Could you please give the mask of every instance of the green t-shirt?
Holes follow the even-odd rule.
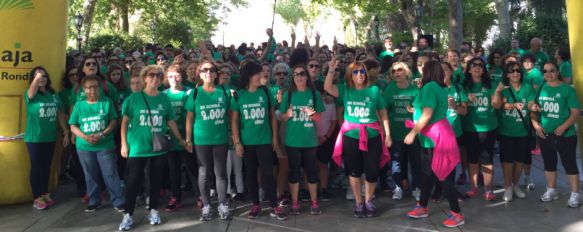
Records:
[[[99,88],[100,94],[100,96],[106,96],[110,98],[116,104],[120,102],[119,95],[115,86],[108,81],[106,81],[107,88],[108,92],[105,92],[103,86],[103,82],[100,82]],[[78,101],[82,101],[86,100],[86,96],[82,87],[77,88],[77,84],[73,87],[73,91],[70,92],[73,96],[71,99],[70,105],[72,106]]]
[[[503,69],[498,66],[494,66],[493,70],[491,70],[491,76],[492,84],[493,88],[497,88],[495,87],[499,85],[498,84],[502,81]]]
[[[385,50],[381,52],[378,57],[378,60],[381,61],[385,58],[383,57],[389,56],[394,57],[394,52]]]
[[[418,96],[413,103],[415,110],[413,116],[415,124],[421,117],[423,112],[423,108],[433,108],[433,113],[427,125],[429,125],[438,121],[442,119],[446,118],[448,106],[447,100],[448,96],[448,90],[437,83],[432,81],[424,85],[419,92]],[[419,139],[422,147],[427,148],[431,148],[435,146],[433,141],[429,138],[419,133]]]
[[[462,84],[465,80],[465,74],[464,74],[462,66],[461,65],[456,69],[455,69],[452,75],[452,83],[457,84]]]
[[[518,109],[506,110],[503,106],[499,111],[499,124],[498,133],[505,136],[514,137],[520,137],[527,136],[528,132],[526,129],[518,112]],[[502,98],[504,99],[503,102],[514,103],[519,102],[525,104],[521,112],[526,121],[529,122],[530,118],[529,116],[528,103],[529,102],[534,100],[535,94],[534,90],[531,85],[525,83],[521,86],[519,90],[517,91],[512,87],[503,90],[501,94]],[[511,90],[517,101],[514,101],[510,92]]]
[[[132,94],[132,92],[130,88],[123,90],[118,90],[119,98],[119,105],[123,104],[123,102],[128,96]]]
[[[353,88],[349,88],[345,85],[338,85],[339,96],[337,102],[344,106],[344,112],[343,116],[345,120],[352,123],[367,124],[379,121],[377,114],[377,111],[386,109],[386,105],[383,98],[381,91],[377,86],[372,86],[359,90]],[[359,139],[359,129],[354,129],[345,133],[345,135],[351,138]],[[378,131],[367,127],[368,139],[373,138],[379,135]]]
[[[554,132],[555,129],[566,121],[571,114],[570,109],[580,109],[580,103],[576,95],[575,89],[571,86],[565,83],[562,83],[555,87],[552,87],[547,84],[542,85],[542,89],[538,98],[538,102],[542,111],[541,114],[541,124],[546,133],[550,134]],[[564,136],[570,136],[575,135],[575,128],[573,124],[569,129],[565,131]]]
[[[77,125],[82,132],[87,135],[98,134],[107,128],[111,120],[115,120],[118,116],[112,100],[106,97],[102,97],[96,102],[91,104],[86,101],[80,101],[75,104],[68,123],[71,125]],[[97,144],[92,144],[79,137],[76,140],[76,146],[78,150],[87,151],[100,151],[109,150],[115,148],[113,133],[109,133],[103,138],[99,140]]]
[[[542,70],[545,63],[547,63],[549,60],[549,58],[547,54],[541,50],[537,51],[539,52],[533,53],[530,51],[528,52],[536,57],[536,59],[537,59],[535,63],[535,67],[539,69],[540,70]]]
[[[526,72],[526,74],[524,77],[524,82],[531,85],[532,86],[539,86],[543,83],[544,79],[544,77],[541,71],[535,67],[533,67],[530,71]]]
[[[162,92],[167,95],[170,100],[171,105],[174,112],[176,116],[176,123],[178,131],[179,131],[184,139],[185,135],[185,127],[186,111],[185,106],[188,98],[189,98],[192,91],[186,87],[182,90],[174,91],[171,89],[167,89]],[[184,147],[179,144],[179,142],[171,132],[171,142],[172,146],[170,150],[175,151],[185,151]]]
[[[462,118],[458,113],[456,108],[450,108],[448,103],[447,116],[448,120],[452,126],[456,136],[457,137],[461,136],[463,132],[462,127]],[[448,98],[450,97],[454,99],[457,104],[464,103],[468,103],[468,97],[466,92],[459,83],[457,86],[451,85],[448,89]]]
[[[508,54],[511,54],[515,52],[519,54],[519,57],[522,57],[526,52],[526,51],[520,48],[516,48],[518,49],[513,49],[509,50]]]
[[[317,113],[324,112],[325,108],[319,91],[307,89],[302,92],[300,91],[294,91],[291,96],[291,105],[293,113],[293,116],[289,118],[286,124],[285,138],[284,142],[286,146],[295,147],[314,147],[318,146],[317,134],[315,122],[311,119],[309,115],[302,110],[306,107],[312,107]],[[290,105],[288,102],[288,94],[291,92],[286,92],[283,96],[282,102],[279,108],[279,112],[286,113]],[[314,93],[316,102],[314,102],[314,97]]]
[[[32,100],[28,98],[28,87],[24,94],[26,110],[26,115],[27,125],[25,129],[25,134],[24,141],[33,143],[48,142],[55,142],[57,137],[58,114],[58,110],[63,107],[58,97],[55,93],[48,93],[50,92],[43,93],[39,90]]]
[[[268,100],[272,105],[275,100],[270,94],[266,94],[264,90],[260,88],[253,92],[249,92],[248,90],[244,89],[237,91],[237,99],[233,98],[231,102],[232,108],[233,111],[237,111],[239,115],[240,135],[241,141],[243,145],[255,145],[272,144],[272,132],[270,122],[270,111],[268,108]]]
[[[407,106],[412,106],[414,99],[418,96],[419,90],[416,86],[410,84],[405,88],[399,88],[395,82],[391,82],[383,92],[383,98],[386,104],[386,108],[388,112],[391,136],[394,141],[403,141],[406,135],[411,129],[405,127],[405,120],[413,120],[413,114],[407,111]]]
[[[570,62],[569,61],[565,61],[561,63],[560,63],[559,67],[560,73],[563,78],[571,78],[573,77],[572,70],[572,66]]]
[[[169,99],[167,95],[160,93],[156,96],[150,96],[141,91],[132,94],[125,100],[122,109],[122,115],[129,117],[128,135],[127,139],[129,148],[129,157],[150,157],[164,154],[164,152],[152,152],[152,132],[167,134],[167,121],[171,120],[175,120],[176,117]],[[144,95],[151,110],[151,117],[143,97]]]
[[[72,107],[71,103],[75,103],[74,102],[72,94],[73,88],[66,88],[68,89],[64,89],[58,93],[58,96],[60,101],[63,105],[63,107],[66,111],[68,113],[70,108]]]
[[[216,86],[213,92],[211,93],[206,92],[201,85],[193,94],[196,92],[196,99],[189,97],[186,103],[186,111],[194,113],[193,138],[193,143],[196,145],[211,145],[228,144],[228,111],[230,107],[230,91],[222,86]]]
[[[374,85],[378,87],[381,90],[385,90],[389,84],[390,82],[388,80],[384,79],[382,75],[379,75],[379,80],[378,78]]]
[[[466,90],[468,97],[473,94],[475,95],[475,100],[469,102],[468,107],[468,111],[467,115],[463,118],[462,122],[464,131],[473,132],[488,132],[494,130],[498,127],[498,123],[496,114],[494,109],[491,103],[491,99],[495,92],[495,88],[487,88],[482,86],[482,83],[474,83],[470,88]]]

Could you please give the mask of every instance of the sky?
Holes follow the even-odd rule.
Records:
[[[224,43],[227,47],[232,44],[239,45],[243,42],[249,43],[253,42],[257,45],[268,40],[265,30],[271,26],[273,14],[273,0],[247,0],[248,7],[236,8],[232,7],[225,20],[226,25],[220,24],[214,35],[211,39],[215,45],[223,44],[223,34],[224,36]],[[338,42],[343,43],[344,36],[342,30],[342,24],[338,12],[329,8],[330,14],[324,19],[320,19],[317,23],[314,29],[320,32],[321,36],[321,45],[326,44],[331,45],[333,41],[334,35],[338,35]],[[291,28],[285,24],[282,18],[276,13],[274,23],[274,36],[277,42],[284,40],[291,42],[290,32]],[[297,27],[296,34],[297,40],[303,41],[304,33],[301,21]],[[315,39],[311,38],[309,43],[315,43]]]

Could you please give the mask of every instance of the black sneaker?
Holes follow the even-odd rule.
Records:
[[[358,203],[355,205],[354,212],[354,217],[357,218],[365,218],[366,216],[365,208],[363,203]]]
[[[86,213],[90,213],[94,212],[98,209],[99,205],[88,205],[85,210]]]
[[[320,191],[320,200],[324,202],[326,202],[331,201],[332,195],[332,194],[325,189],[322,189],[322,191]]]

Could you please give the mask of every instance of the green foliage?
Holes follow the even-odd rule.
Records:
[[[393,45],[396,47],[400,45],[403,42],[408,43],[406,44],[410,45],[414,44],[413,37],[411,33],[412,32],[407,31],[405,32],[394,32],[392,33]]]
[[[543,14],[536,17],[527,17],[519,22],[516,37],[524,49],[528,49],[530,41],[533,37],[540,37],[543,41],[543,50],[552,54],[555,50],[561,46],[569,46],[568,29],[566,19],[560,15],[550,15]]]
[[[89,44],[89,48],[102,48],[108,51],[112,51],[115,47],[119,47],[128,49],[139,48],[144,46],[144,41],[137,37],[124,34],[102,34],[93,37]]]
[[[475,46],[476,44],[479,45],[487,38],[487,32],[496,22],[497,16],[495,8],[491,1],[475,0],[464,0],[462,8],[463,8],[464,41],[473,41]]]
[[[278,1],[275,7],[275,12],[283,18],[284,22],[290,26],[290,27],[295,28],[301,19],[305,17],[306,13],[302,7],[301,0],[282,0]]]

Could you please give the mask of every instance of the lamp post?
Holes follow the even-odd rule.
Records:
[[[155,21],[151,21],[150,24],[150,28],[152,32],[152,39],[153,43],[156,43],[156,26],[157,26]]]
[[[83,17],[79,12],[76,16],[75,21],[75,26],[77,30],[77,40],[78,50],[82,55],[81,46],[82,39],[81,35],[81,31],[83,23],[84,18]]]
[[[419,38],[421,35],[421,18],[423,14],[423,6],[419,4],[417,4],[414,9],[416,18],[417,28],[417,37]]]

